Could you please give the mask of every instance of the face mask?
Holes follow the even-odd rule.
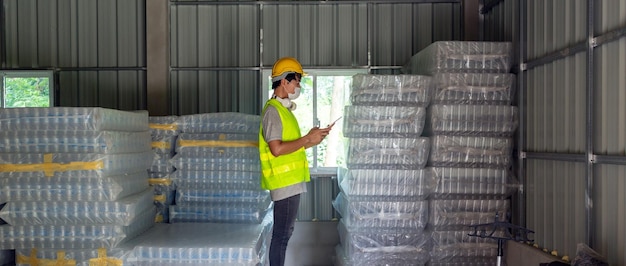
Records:
[[[300,91],[302,90],[298,87],[295,87],[295,92],[293,94],[289,93],[288,92],[288,97],[290,100],[294,100],[298,98],[300,95]]]

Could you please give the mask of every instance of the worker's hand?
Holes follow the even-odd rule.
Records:
[[[332,127],[323,128],[315,127],[308,132],[308,133],[305,137],[309,140],[309,144],[312,146],[316,145],[322,142],[324,139],[329,133]]]

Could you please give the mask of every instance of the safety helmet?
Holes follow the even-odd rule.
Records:
[[[291,57],[284,57],[277,60],[274,64],[272,69],[272,73],[271,77],[273,82],[280,80],[284,78],[291,73],[298,73],[302,75],[305,75],[301,65],[295,58]]]

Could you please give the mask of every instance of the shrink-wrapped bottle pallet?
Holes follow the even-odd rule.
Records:
[[[126,226],[115,224],[86,224],[64,225],[4,225],[0,226],[0,249],[21,249],[37,247],[59,249],[101,248],[99,247],[111,248],[116,246],[124,241],[135,237],[154,225],[155,207],[151,205],[148,209],[144,210],[139,214]]]
[[[510,73],[465,73],[443,72],[433,74],[433,94],[431,104],[481,104],[504,105],[509,105],[514,102],[515,92],[515,75]]]
[[[432,167],[433,175],[435,175],[438,181],[437,187],[433,194],[433,198],[457,198],[461,197],[470,198],[480,197],[497,198],[505,198],[511,195],[520,188],[519,182],[514,177],[507,168],[467,168],[445,167]]]
[[[411,74],[430,75],[440,72],[486,73],[509,73],[512,66],[513,58],[513,47],[511,42],[485,42],[463,41],[437,41],[416,53],[403,68],[403,73]]]
[[[456,136],[436,135],[431,138],[431,149],[428,163],[432,166],[445,167],[482,167],[487,168],[491,167],[500,168],[508,167],[511,163],[512,158],[513,139],[506,137],[491,137],[469,136]]]
[[[445,200],[430,200],[429,213],[429,224],[432,228],[452,230],[460,230],[467,229],[469,225],[486,224],[496,222],[505,222],[509,220],[507,215],[510,210],[509,199],[498,200],[494,199],[447,199]]]
[[[248,133],[244,134],[236,133],[181,133],[178,137],[176,148],[176,152],[179,154],[189,154],[189,156],[193,156],[197,154],[219,154],[238,155],[237,158],[250,158],[259,159],[258,141],[258,134]]]
[[[363,74],[357,74],[352,77],[352,83],[350,95],[350,102],[354,105],[362,105],[375,106],[379,105],[392,106],[412,106],[425,107],[429,104],[431,96],[432,78],[428,76],[412,75],[385,75]]]
[[[431,105],[429,108],[424,131],[425,135],[452,135],[475,136],[512,136],[517,128],[518,123],[517,119],[518,115],[518,109],[514,106],[492,105]]]
[[[354,253],[350,256],[346,255],[343,246],[338,244],[335,248],[335,257],[334,262],[336,266],[348,266],[371,265],[400,265],[423,266],[428,262],[428,251],[416,248],[401,248],[399,247],[395,249],[384,251],[371,251],[367,250],[363,252],[358,252]]]
[[[409,170],[389,169],[349,169],[343,173],[338,174],[338,181],[341,191],[350,196],[350,199],[375,201],[379,199],[384,199],[389,200],[393,199],[402,200],[424,200],[433,192],[437,185],[437,178],[429,167],[424,169]]]
[[[340,240],[344,249],[344,254],[351,257],[361,252],[380,252],[392,250],[414,249],[427,250],[430,243],[430,235],[422,231],[409,230],[400,228],[361,229],[347,226],[343,220],[338,223],[337,228]],[[415,255],[428,255],[423,253]],[[427,256],[424,258],[427,260]]]
[[[150,135],[148,131],[138,132],[106,131],[62,130],[17,130],[13,131],[4,131],[0,132],[0,153],[85,153],[112,154],[127,153],[150,150]]]
[[[176,122],[179,116],[149,116],[149,122],[152,144],[152,149],[154,153],[153,163],[149,170],[150,180],[149,184],[154,188],[154,204],[156,207],[155,222],[160,223],[165,223],[169,222],[169,206],[174,203],[176,187],[171,176],[176,170],[171,162],[171,160],[175,154],[177,137],[181,133]]]
[[[346,225],[350,227],[359,229],[372,228],[385,229],[383,228],[406,229],[414,232],[418,232],[424,229],[428,221],[428,201],[394,201],[396,200],[386,201],[382,200],[376,201],[358,201],[352,200],[349,196],[342,192],[340,192],[332,203],[334,208],[338,211]]]
[[[104,108],[90,107],[68,107],[36,108],[9,108],[3,109],[0,113],[0,131],[12,131],[21,130],[25,131],[38,130],[74,130],[97,131],[132,131],[136,132],[149,130],[148,117],[148,111],[140,111],[130,112]]]
[[[260,117],[257,115],[229,112],[222,112],[220,113],[211,113],[188,115],[179,116],[176,122],[179,132],[188,133],[210,133],[219,132],[221,133],[258,134],[259,129]]]
[[[260,171],[229,171],[225,170],[205,171],[199,171],[177,170],[172,177],[178,186],[205,189],[222,189],[245,190],[251,190],[260,189],[259,181]]]
[[[416,137],[414,138],[350,138],[348,152],[346,160],[346,164],[349,169],[421,169],[425,167],[428,159],[428,155],[430,147],[430,139],[423,137]]]
[[[7,202],[0,213],[10,224],[0,225],[0,249],[58,249],[69,250],[85,248],[111,248],[138,235],[153,225],[155,209],[152,197],[153,192],[148,183],[148,170],[153,160],[147,111],[131,112],[100,108],[52,107],[48,108],[22,108],[0,109],[0,193],[0,200]]]
[[[131,265],[212,265],[216,266],[227,265],[264,265],[267,258],[266,249],[266,244],[272,228],[272,220],[266,218],[262,223],[254,224],[210,223],[184,223],[158,224],[136,239],[137,244],[128,258]]]
[[[466,230],[431,230],[432,242],[431,263],[446,263],[444,262],[455,263],[461,261],[492,262],[496,261],[498,244],[496,239],[475,237],[469,235],[477,232]],[[505,237],[508,232],[493,228],[493,237]],[[483,264],[481,263],[477,265],[494,265],[492,264]]]
[[[229,158],[227,154],[223,156],[216,154],[221,157],[207,157],[201,153],[195,153],[191,155],[185,154],[178,154],[171,160],[175,168],[180,170],[197,171],[211,171],[215,170],[236,171],[260,171],[260,165],[259,158]]]
[[[267,213],[271,212],[273,204],[268,199],[267,201],[257,203],[249,202],[221,202],[199,203],[193,203],[181,205],[172,205],[169,210],[170,222],[175,223],[182,222],[186,223],[191,222],[231,223],[261,223]]]
[[[138,192],[148,187],[148,180],[146,171],[108,176],[103,176],[99,173],[91,171],[73,171],[71,172],[55,172],[53,176],[49,177],[45,177],[41,174],[34,174],[29,172],[17,173],[12,173],[8,176],[0,177],[0,202],[13,201],[61,201],[65,200],[82,201],[110,201],[117,200]]]
[[[344,114],[343,133],[345,137],[355,138],[360,137],[373,137],[377,138],[390,137],[419,137],[422,133],[426,116],[426,109],[422,107],[410,106],[367,106],[351,105],[345,107]]]
[[[149,208],[153,203],[153,192],[151,188],[144,191],[116,201],[10,201],[6,205],[0,212],[0,217],[8,223],[15,225],[54,225],[77,224],[115,224],[127,226],[143,211]]]

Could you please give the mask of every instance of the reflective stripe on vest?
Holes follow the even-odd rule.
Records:
[[[272,154],[268,145],[263,136],[263,130],[262,125],[259,131],[259,149],[262,174],[261,181],[261,187],[264,189],[272,190],[292,185],[303,182],[310,182],[310,177],[309,168],[304,146],[292,153],[283,155],[277,157]],[[282,123],[282,141],[292,141],[301,137],[299,126],[297,121],[293,114],[279,102],[274,99],[270,99],[266,104],[263,110],[263,115],[269,105],[276,107]]]

